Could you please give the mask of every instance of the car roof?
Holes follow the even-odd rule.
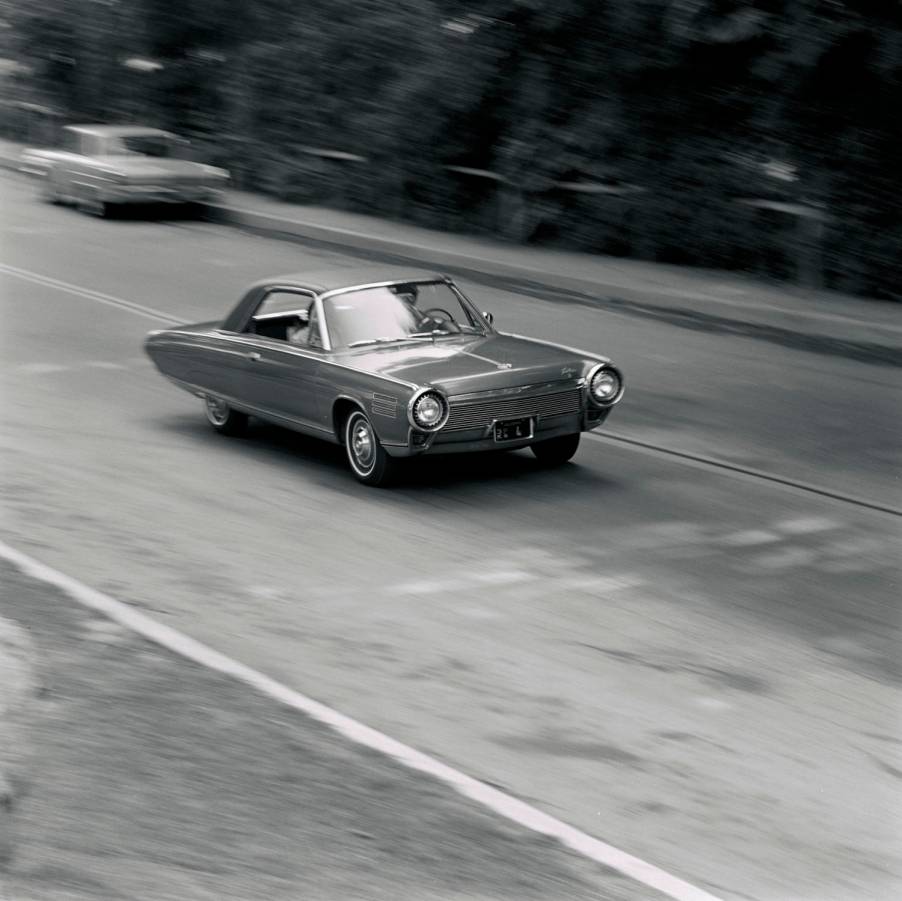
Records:
[[[120,136],[124,137],[144,135],[171,136],[172,133],[159,128],[139,126],[84,124],[65,126],[69,130],[102,136]]]
[[[369,265],[371,266],[334,267],[272,276],[257,282],[254,287],[277,285],[299,287],[311,289],[320,294],[336,290],[375,284],[444,280],[444,276],[433,271],[409,269],[392,266]]]

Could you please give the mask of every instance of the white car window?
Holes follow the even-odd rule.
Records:
[[[269,293],[258,307],[254,314],[255,317],[282,313],[289,313],[301,310],[307,311],[313,295],[304,293],[277,290]]]
[[[81,141],[82,134],[70,129],[65,129],[63,133],[62,142],[62,149],[67,152],[76,153],[82,152]]]
[[[486,335],[486,324],[445,282],[413,282],[350,290],[327,296],[323,302],[327,327],[333,349],[409,339],[452,337],[463,334]]]

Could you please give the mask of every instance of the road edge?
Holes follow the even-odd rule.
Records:
[[[0,541],[0,557],[27,575],[56,587],[77,603],[100,613],[148,640],[186,659],[228,676],[330,728],[352,742],[387,756],[406,768],[426,774],[487,809],[520,826],[557,840],[572,851],[659,892],[675,901],[723,901],[717,897],[643,860],[589,835],[526,803],[343,714],[190,637],[75,579]]]
[[[13,620],[0,615],[0,878],[12,859],[16,846],[16,820],[15,813],[18,801],[33,774],[29,767],[29,716],[38,691],[38,669],[34,647],[28,634]]]

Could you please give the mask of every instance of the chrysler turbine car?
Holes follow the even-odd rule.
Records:
[[[139,126],[73,125],[63,129],[62,148],[53,150],[27,149],[21,155],[20,170],[42,178],[44,199],[54,203],[68,203],[100,216],[105,216],[113,207],[131,203],[167,203],[188,204],[212,200],[229,183],[229,173],[225,170],[183,158],[188,142],[167,131]]]
[[[216,431],[233,436],[244,431],[251,416],[344,446],[353,476],[366,485],[385,485],[404,459],[419,455],[528,448],[542,464],[555,465],[568,461],[578,449],[581,433],[601,426],[623,394],[623,377],[607,357],[495,330],[491,314],[480,312],[450,277],[433,273],[335,269],[328,271],[276,276],[254,283],[223,320],[172,327],[149,333],[144,349],[165,378],[202,399],[207,420]]]

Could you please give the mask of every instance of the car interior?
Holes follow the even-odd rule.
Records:
[[[307,322],[298,314],[281,314],[277,316],[263,316],[252,319],[249,331],[260,336],[274,339],[287,341],[290,334],[295,334],[297,329],[303,328],[306,332]]]
[[[251,319],[245,331],[264,337],[310,347],[322,347],[318,326],[315,321],[311,322],[311,317],[316,311],[311,301],[307,308],[297,309],[281,309],[273,311],[258,312]]]

